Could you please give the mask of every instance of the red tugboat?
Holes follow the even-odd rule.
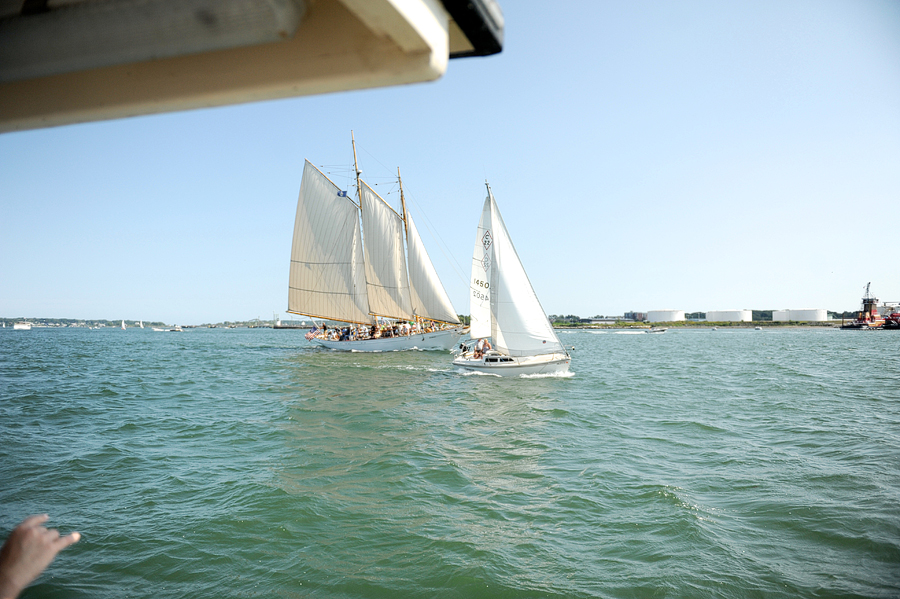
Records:
[[[890,330],[900,330],[900,308],[896,308],[890,315],[885,315],[885,319],[883,329]]]
[[[841,329],[881,329],[885,324],[885,318],[880,315],[877,309],[877,305],[878,299],[870,294],[870,287],[871,283],[867,283],[865,294],[862,300],[862,309],[858,314],[856,319],[848,322],[842,322]]]

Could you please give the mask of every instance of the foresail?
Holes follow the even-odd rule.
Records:
[[[411,300],[413,311],[417,316],[442,322],[458,324],[460,321],[426,251],[409,212],[406,212],[409,279]]]
[[[360,194],[365,250],[365,275],[367,284],[369,307],[371,313],[376,315],[409,320],[414,318],[410,301],[409,286],[403,243],[403,222],[399,215],[392,209],[365,183],[360,184]]]
[[[340,189],[307,160],[304,166],[296,214],[292,246],[289,285],[288,312],[347,322],[371,322],[367,298],[358,207],[348,198],[339,196]]]
[[[514,247],[493,196],[489,193],[487,203],[491,205],[491,214],[494,262],[491,283],[492,290],[491,301],[493,320],[491,335],[494,348],[513,356],[526,356],[560,352],[564,350],[535,293]]]
[[[491,300],[491,280],[493,245],[491,230],[491,205],[490,197],[485,200],[483,211],[479,221],[474,248],[470,284],[470,335],[472,339],[492,337]]]

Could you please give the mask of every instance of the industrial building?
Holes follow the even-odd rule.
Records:
[[[668,322],[685,321],[685,314],[684,310],[652,310],[647,312],[647,320],[650,322]]]
[[[827,310],[823,309],[807,309],[793,310],[787,309],[785,310],[774,310],[772,317],[773,321],[780,322],[794,321],[795,322],[808,322],[812,321],[819,322],[828,320]]]
[[[719,311],[708,311],[706,314],[706,320],[710,322],[752,322],[752,310],[721,310]]]

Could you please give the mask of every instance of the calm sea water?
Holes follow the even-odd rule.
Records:
[[[109,330],[0,330],[0,531],[3,535],[28,514],[48,512],[61,531],[79,530],[84,539],[61,555],[24,597],[285,597],[353,598],[442,597],[898,597],[900,587],[900,333],[827,330],[671,330],[662,336],[564,331],[562,341],[576,348],[569,378],[502,379],[457,373],[443,352],[348,354],[312,349],[299,331],[194,329],[181,333]]]

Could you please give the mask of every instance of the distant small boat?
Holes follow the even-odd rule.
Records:
[[[761,331],[763,327],[757,326],[756,325],[755,330]]]
[[[142,319],[139,323],[139,328],[143,329],[144,328],[145,328],[142,322]]]
[[[14,330],[32,330],[32,323],[25,321],[18,321],[13,325]]]
[[[126,330],[126,325],[123,319],[121,322],[121,328],[122,330]]]
[[[645,333],[652,334],[659,334],[667,332],[667,328],[652,328],[647,330],[646,329]]]

